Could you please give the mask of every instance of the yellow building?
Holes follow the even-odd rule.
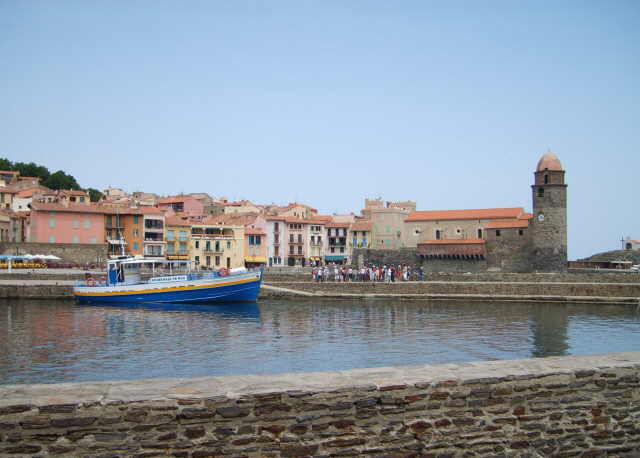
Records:
[[[223,268],[230,268],[244,267],[244,227],[240,226],[224,225],[215,223],[212,219],[207,219],[199,223],[192,223],[191,230],[191,238],[189,254],[191,260],[195,261],[195,265],[205,269],[216,270]]]
[[[192,259],[190,255],[191,243],[191,223],[181,218],[175,217],[167,217],[165,223],[166,258],[170,260],[187,260]]]

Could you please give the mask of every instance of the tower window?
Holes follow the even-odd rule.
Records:
[[[501,234],[501,231],[500,230],[496,230],[496,235],[498,238]]]
[[[544,177],[544,183],[547,184],[548,184],[548,175],[545,174]]]
[[[544,197],[544,188],[538,188],[538,197]]]

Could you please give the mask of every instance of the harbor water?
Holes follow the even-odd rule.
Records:
[[[640,350],[640,312],[633,306],[584,304],[492,303],[485,302],[364,300],[358,301],[294,300],[265,300],[258,303],[200,306],[81,306],[69,301],[6,301],[0,302],[0,384],[50,383],[155,378],[162,378],[338,370],[355,368],[590,354]]]

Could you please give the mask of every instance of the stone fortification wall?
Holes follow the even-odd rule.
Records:
[[[34,255],[39,254],[54,255],[60,257],[62,263],[83,264],[99,264],[103,262],[107,259],[107,244],[75,244],[53,243],[26,243],[0,242],[0,253],[12,255],[21,254],[30,254]]]
[[[628,298],[632,298],[635,302],[640,296],[640,283],[561,283],[493,282],[471,282],[430,281],[426,282],[399,282],[393,283],[353,282],[341,283],[291,282],[269,283],[274,286],[308,292],[317,293],[330,297],[353,294],[359,295],[374,294],[423,295],[445,295],[453,297],[457,295],[471,295],[482,296],[488,299],[497,298],[501,296],[531,296],[550,297],[571,297]]]
[[[317,373],[47,385],[0,386],[0,456],[168,456],[196,458],[221,455],[255,457],[353,456],[443,457],[498,456],[637,456],[640,452],[640,352],[594,356],[367,369]]]
[[[526,228],[503,228],[499,230],[500,236],[497,236],[497,229],[486,229],[486,242],[488,267],[499,269],[503,272],[533,272],[532,256],[533,250],[530,229]]]
[[[427,273],[425,280],[432,281],[450,281],[461,282],[478,281],[507,282],[572,283],[640,283],[640,274],[623,272],[587,271],[583,272],[547,273],[515,273],[493,272],[472,273],[448,272]],[[309,281],[311,278],[311,272],[301,274],[288,274],[284,275],[277,273],[265,273],[265,281]]]

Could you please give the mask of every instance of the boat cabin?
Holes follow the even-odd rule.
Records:
[[[192,261],[184,260],[161,260],[139,259],[128,257],[122,257],[107,261],[107,273],[106,284],[110,286],[117,285],[129,285],[150,282],[175,281],[186,280],[191,270],[191,265]]]

